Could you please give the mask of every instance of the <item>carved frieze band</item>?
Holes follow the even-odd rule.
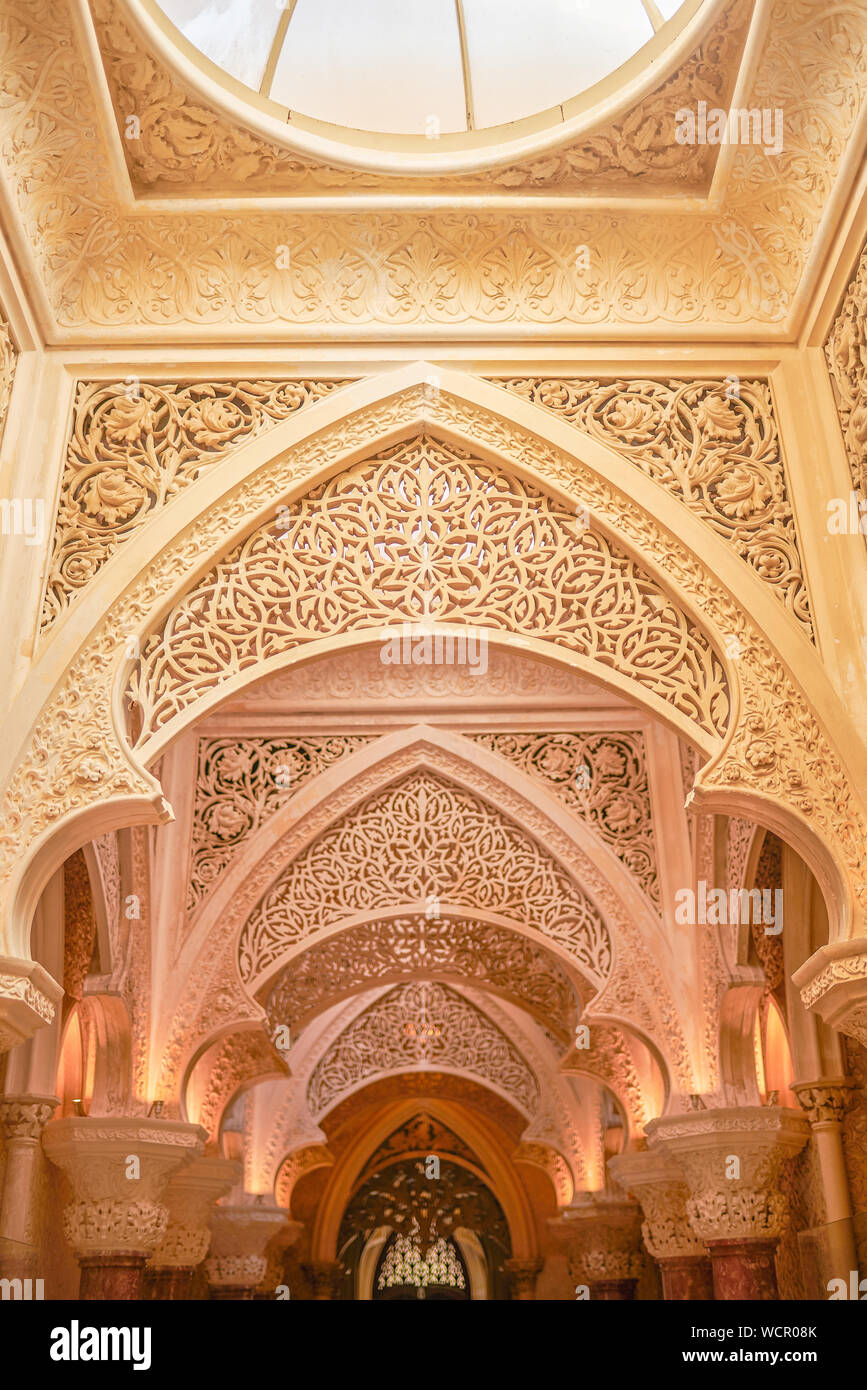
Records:
[[[178,384],[147,382],[130,376],[122,383],[79,382],[56,518],[53,547],[40,625],[44,632],[90,582],[117,550],[149,519],[234,448],[343,385],[339,380],[225,381]]]
[[[862,104],[861,64],[867,20],[859,0],[780,0],[773,6],[746,100],[749,108],[785,110],[785,143],[778,155],[750,143],[734,150],[724,207],[716,214],[678,207],[653,215],[628,207],[614,220],[609,209],[503,214],[486,208],[474,213],[470,227],[450,212],[376,211],[296,215],[251,208],[234,217],[209,210],[138,210],[133,218],[116,191],[114,161],[71,0],[4,0],[3,67],[8,74],[7,99],[0,113],[0,141],[11,198],[16,203],[54,314],[64,329],[98,325],[240,324],[316,327],[332,324],[390,327],[435,323],[472,330],[478,324],[568,329],[577,324],[779,324],[789,309],[855,129]],[[184,163],[189,187],[196,188],[197,159],[210,160],[207,124],[200,109],[175,123],[165,118],[167,168]],[[653,118],[633,130],[627,121],[616,131],[616,142],[634,154],[659,145]],[[536,188],[578,172],[535,161],[525,177]],[[235,144],[228,157],[233,176],[256,174],[257,157]],[[576,273],[576,246],[590,249],[590,271]],[[688,106],[709,78],[694,72]],[[291,248],[291,268],[278,266],[279,246]],[[606,168],[606,150],[590,149],[590,162]],[[93,245],[102,251],[101,273],[93,275]]]

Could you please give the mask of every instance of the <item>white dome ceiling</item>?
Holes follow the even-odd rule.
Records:
[[[494,127],[549,110],[586,91],[639,52],[677,11],[696,9],[680,0],[471,0],[159,0],[162,11],[196,49],[242,84],[298,114],[345,128],[382,134],[436,136]]]

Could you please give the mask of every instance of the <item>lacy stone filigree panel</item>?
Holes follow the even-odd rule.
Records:
[[[825,351],[844,438],[850,468],[852,488],[867,496],[867,245],[862,252],[855,275],[850,284],[825,346]]]
[[[730,377],[723,381],[682,381],[620,380],[602,383],[593,380],[529,378],[494,379],[494,383],[554,413],[616,451],[673,494],[725,539],[782,601],[812,639],[813,634],[807,588],[770,389],[766,381]]]
[[[451,919],[410,915],[363,924],[312,946],[282,971],[270,990],[266,1006],[272,1031],[282,1025],[290,1026],[322,1009],[345,993],[401,973],[456,975],[503,993],[521,1003],[565,1038],[570,1036],[577,1018],[577,997],[564,970],[550,953],[515,932],[466,919]]]
[[[141,525],[235,447],[339,387],[341,381],[248,381],[175,384],[146,382],[131,376],[121,383],[79,382],[56,520],[52,555],[42,615],[42,629],[48,627]]]
[[[534,486],[431,438],[420,435],[348,469],[284,508],[224,557],[172,610],[161,631],[148,638],[129,687],[142,719],[141,740],[160,729],[195,700],[228,679],[313,639],[405,621],[473,624],[547,640],[631,676],[697,724],[705,733],[722,734],[730,711],[724,670],[706,635],[679,610],[662,587],[623,549]]]
[[[599,833],[638,880],[655,905],[659,906],[660,894],[643,735],[639,731],[612,734],[536,733],[522,734],[502,733],[480,734],[470,736],[517,765],[524,772],[543,780],[553,793]]]
[[[599,913],[561,867],[520,827],[476,796],[426,773],[416,773],[373,795],[321,835],[285,871],[265,895],[243,927],[239,944],[239,967],[244,981],[256,980],[289,949],[328,926],[361,911],[375,914],[401,903],[435,905],[441,902],[502,914],[556,940],[598,980],[607,976],[611,966],[611,941]]]
[[[518,1051],[494,1023],[457,992],[439,983],[411,982],[398,987],[376,1001],[348,1025],[317,1064],[308,1083],[307,1096],[311,1112],[317,1119],[361,1082],[390,1071],[426,1066],[450,1068],[483,1078],[511,1096],[525,1115],[536,1111],[540,1096],[538,1081]]]
[[[262,827],[311,778],[371,740],[362,736],[336,736],[327,738],[215,739],[199,740],[190,873],[187,897],[187,911],[192,912],[217,880],[247,836]]]

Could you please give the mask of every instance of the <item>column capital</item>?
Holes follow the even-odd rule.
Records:
[[[41,1027],[50,1025],[54,1019],[57,1007],[63,997],[63,988],[41,965],[34,961],[13,957],[0,956],[0,1053],[6,1052],[26,1041]]]
[[[867,940],[839,941],[823,945],[796,970],[792,977],[806,1008],[817,1012],[825,1023],[854,1038],[867,1048]]]
[[[645,1150],[616,1156],[608,1160],[607,1167],[617,1183],[640,1202],[644,1217],[642,1233],[647,1250],[657,1260],[674,1258],[687,1259],[706,1256],[706,1249],[692,1228],[687,1211],[689,1191],[682,1171],[674,1161],[659,1150]]]
[[[813,1081],[792,1083],[790,1088],[796,1095],[812,1127],[823,1125],[842,1123],[848,1106],[851,1101],[854,1083],[851,1079],[843,1077],[821,1077]]]
[[[168,1212],[168,1224],[164,1235],[148,1262],[154,1268],[194,1269],[207,1255],[211,1239],[211,1220],[217,1200],[228,1192],[241,1177],[242,1165],[237,1161],[202,1155],[171,1175],[165,1192],[164,1203]]]
[[[169,1213],[160,1199],[171,1172],[201,1152],[208,1134],[199,1126],[165,1120],[86,1117],[67,1117],[46,1126],[42,1145],[50,1161],[67,1173],[75,1196],[63,1214],[67,1237],[79,1258],[100,1255],[150,1255],[164,1235]]]
[[[544,1265],[540,1258],[533,1259],[507,1259],[504,1263],[503,1267],[509,1278],[510,1288],[514,1296],[518,1299],[532,1299],[535,1295],[536,1280]]]
[[[548,1224],[556,1240],[566,1251],[571,1278],[577,1283],[591,1285],[595,1283],[638,1279],[644,1266],[644,1259],[641,1249],[641,1210],[637,1202],[599,1197],[594,1194],[579,1194],[579,1199]]]
[[[209,1285],[217,1289],[241,1289],[251,1292],[263,1279],[267,1266],[265,1249],[269,1241],[287,1222],[287,1212],[282,1208],[265,1203],[216,1206],[212,1219],[211,1252],[206,1265]]]
[[[0,1132],[6,1141],[19,1140],[39,1141],[43,1131],[59,1101],[57,1097],[51,1097],[25,1094],[0,1096]]]
[[[781,1163],[799,1152],[808,1138],[809,1128],[804,1114],[784,1107],[740,1107],[696,1112],[652,1120],[645,1128],[649,1143],[673,1159],[685,1175],[691,1193],[685,1206],[695,1233],[703,1242],[748,1239],[775,1240],[782,1234],[787,1218],[786,1200],[777,1183]]]

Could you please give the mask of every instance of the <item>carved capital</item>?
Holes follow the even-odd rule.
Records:
[[[323,1301],[333,1298],[337,1288],[342,1269],[340,1262],[319,1260],[306,1263],[303,1268],[313,1288],[313,1296],[315,1300]]]
[[[35,1096],[29,1095],[7,1096],[0,1098],[0,1132],[6,1141],[23,1140],[38,1142],[46,1125],[59,1102],[56,1097]]]
[[[814,1009],[826,1023],[867,1046],[867,939],[834,942],[821,947],[793,974],[793,980],[800,991],[802,1001],[807,1009]]]
[[[58,1004],[63,996],[63,987],[36,961],[0,956],[0,1053],[8,1051],[28,1039],[41,1027],[52,1023]]]
[[[654,1120],[645,1128],[650,1144],[673,1160],[684,1173],[690,1193],[685,1208],[698,1238],[703,1241],[756,1239],[773,1240],[782,1235],[787,1219],[787,1201],[778,1187],[780,1165],[802,1148],[808,1136],[807,1120],[800,1113],[778,1107],[744,1107],[696,1112]]]
[[[843,1123],[848,1105],[852,1098],[853,1082],[846,1078],[821,1078],[814,1082],[794,1083],[791,1088],[795,1093],[812,1126]]]
[[[211,1240],[210,1222],[218,1199],[225,1194],[240,1177],[241,1165],[235,1161],[209,1157],[195,1159],[169,1179],[164,1201],[168,1211],[168,1224],[164,1235],[151,1257],[150,1264],[155,1267],[195,1268],[207,1254]]]
[[[168,1220],[168,1211],[161,1199],[170,1174],[201,1150],[206,1136],[200,1127],[172,1121],[69,1117],[46,1126],[42,1144],[49,1159],[66,1173],[75,1194],[63,1217],[67,1237],[79,1257],[104,1253],[151,1253],[163,1238]]]
[[[594,1282],[638,1278],[643,1268],[644,1259],[641,1249],[641,1212],[638,1203],[597,1198],[592,1194],[581,1194],[585,1199],[578,1205],[571,1207],[558,1219],[549,1223],[557,1241],[566,1251],[571,1280],[591,1286]]]
[[[286,1212],[279,1208],[265,1204],[217,1207],[212,1218],[211,1253],[206,1264],[208,1282],[218,1287],[254,1288],[262,1281],[267,1269],[266,1247],[271,1238],[286,1224]]]
[[[513,1296],[518,1299],[532,1299],[535,1295],[536,1280],[543,1266],[543,1262],[538,1259],[509,1259],[504,1262],[504,1269],[508,1276],[510,1288]]]
[[[620,1155],[608,1160],[608,1169],[621,1187],[640,1202],[644,1217],[642,1233],[646,1247],[654,1259],[701,1257],[707,1252],[692,1228],[687,1210],[689,1192],[682,1173],[676,1164],[658,1152],[645,1151]]]

